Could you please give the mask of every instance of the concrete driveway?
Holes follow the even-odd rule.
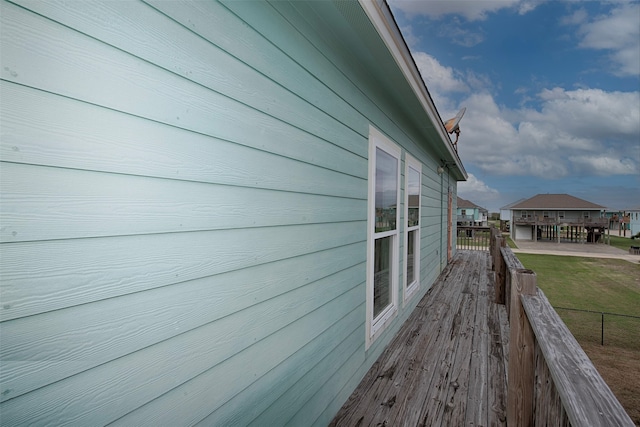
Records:
[[[640,255],[631,255],[626,251],[600,243],[576,243],[566,242],[557,243],[545,241],[538,241],[536,242],[530,241],[519,240],[514,243],[519,247],[513,250],[514,253],[548,254],[552,255],[589,257],[600,258],[609,258],[622,259],[634,263],[640,263]],[[640,245],[640,242],[629,240],[635,245]]]

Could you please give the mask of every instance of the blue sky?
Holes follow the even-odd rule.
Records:
[[[541,193],[567,193],[613,209],[625,209],[640,206],[640,2],[616,1],[611,2],[519,0],[469,1],[388,0],[392,10],[443,120],[453,117],[462,106],[468,108],[460,124],[459,154],[469,174],[469,181],[459,184],[459,195],[494,212],[506,204]]]

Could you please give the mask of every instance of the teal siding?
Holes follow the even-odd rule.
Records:
[[[627,213],[630,217],[630,219],[629,228],[632,236],[634,236],[639,233],[640,233],[640,209],[636,210],[631,210],[627,211]]]
[[[326,425],[437,277],[446,262],[447,226],[447,187],[456,188],[454,179],[436,172],[440,159],[405,115],[390,83],[377,81],[358,64],[357,55],[374,55],[376,60],[389,60],[374,47],[351,53],[341,48],[341,36],[358,32],[377,45],[376,32],[361,10],[350,23],[344,16],[354,4],[313,3],[139,1],[54,3],[16,0],[1,2],[0,139],[0,271],[2,299],[0,306],[0,411],[3,425],[71,424],[76,425]],[[371,123],[423,164],[421,259],[421,287],[385,333],[365,352],[365,297],[367,222],[368,130]],[[328,18],[336,31],[323,31]]]

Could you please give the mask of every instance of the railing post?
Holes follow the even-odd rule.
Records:
[[[492,223],[489,227],[489,251],[492,262],[492,269],[495,269],[494,256],[495,258],[495,239],[498,234],[494,225]]]
[[[501,236],[496,236],[493,240],[492,262],[493,266],[495,280],[494,289],[494,297],[497,304],[505,305],[505,281],[506,265],[500,249],[506,246],[506,239]]]
[[[535,366],[534,356],[535,346],[535,338],[520,299],[520,295],[535,295],[537,287],[536,275],[533,271],[525,269],[514,269],[510,271],[511,281],[506,285],[510,287],[510,312],[509,316],[510,330],[508,371],[507,416],[507,425],[527,427],[533,425]]]
[[[601,346],[604,346],[604,312],[602,312],[601,315]]]

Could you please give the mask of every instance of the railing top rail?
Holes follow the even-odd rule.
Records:
[[[540,225],[573,225],[577,226],[582,225],[586,226],[599,225],[606,225],[610,222],[608,218],[553,218],[549,217],[547,218],[525,217],[517,217],[512,220],[519,224],[534,224],[536,223]]]
[[[602,378],[584,351],[550,304],[543,292],[538,287],[536,296],[521,295],[520,299],[537,341],[543,354],[564,408],[572,426],[634,426],[633,422],[606,383]]]
[[[508,270],[519,269],[523,269],[525,268],[510,247],[506,246],[500,248],[501,253],[505,263]]]

